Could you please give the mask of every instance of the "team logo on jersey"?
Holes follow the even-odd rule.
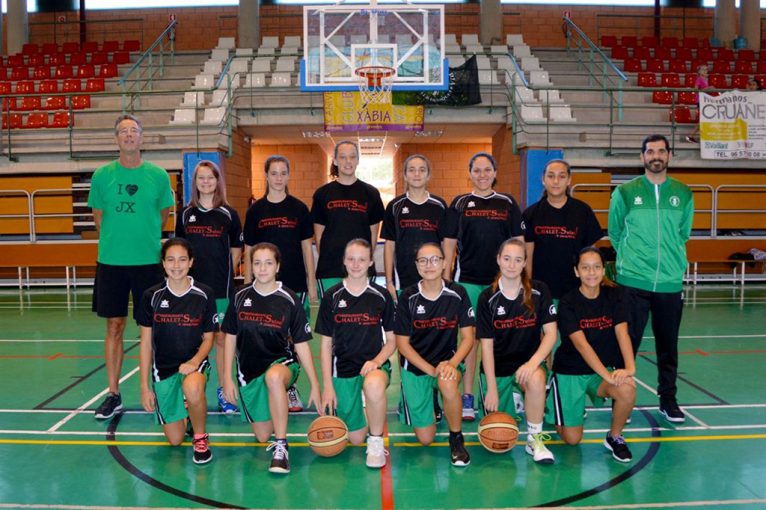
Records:
[[[557,314],[557,310],[555,304],[551,304],[549,308],[549,315],[555,315]]]
[[[473,307],[469,307],[467,314],[469,318],[474,318],[475,316],[474,312]]]
[[[252,301],[250,298],[246,298],[243,304],[243,306],[247,307],[251,307],[252,305]]]
[[[499,306],[497,310],[497,315],[505,315],[506,313],[506,311],[504,307],[503,306]]]
[[[311,332],[311,328],[309,324],[307,323],[304,328],[305,332],[305,333],[310,334]]]
[[[347,307],[347,304],[345,300],[341,299],[338,304],[338,308],[343,308]]]
[[[168,300],[162,300],[160,304],[160,308],[169,308],[169,304]]]
[[[680,204],[680,198],[677,196],[671,196],[669,200],[670,205],[674,207],[678,207]]]
[[[472,208],[475,207],[475,202],[473,201],[469,201],[467,205],[468,208]]]
[[[196,222],[196,217],[195,215],[191,215],[189,218],[189,222],[191,223],[192,222]]]
[[[242,242],[244,242],[244,237],[242,232],[239,237],[239,241]]]
[[[215,313],[213,316],[212,322],[215,324],[219,324],[222,322],[224,315],[224,313]]]
[[[418,305],[416,311],[417,314],[425,314],[426,312],[425,307],[422,305]]]
[[[402,210],[402,214],[408,214],[409,212],[409,208],[405,206]]]
[[[643,201],[641,197],[640,196],[636,196],[634,199],[634,205],[643,205]]]

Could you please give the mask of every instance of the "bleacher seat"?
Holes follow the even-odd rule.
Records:
[[[259,47],[257,51],[257,56],[261,57],[262,56],[274,56],[276,53],[275,48],[269,47]]]
[[[5,111],[15,110],[17,105],[17,102],[15,97],[4,97],[2,100],[2,109]]]
[[[105,63],[100,66],[98,76],[101,78],[113,78],[118,76],[118,69],[116,64],[112,63]]]
[[[209,60],[204,63],[203,72],[204,74],[217,75],[221,73],[222,69],[223,61],[219,60]]]
[[[683,91],[678,93],[677,100],[678,103],[684,105],[696,105],[698,102],[698,94],[695,92]]]
[[[715,58],[712,48],[697,48],[696,58],[700,60],[711,61]]]
[[[73,42],[69,41],[71,42],[64,42],[62,45],[62,52],[67,54],[74,53],[79,51],[80,47],[78,42]]]
[[[124,51],[117,51],[112,53],[112,63],[116,65],[121,65],[130,63],[130,56],[128,52]]]
[[[613,48],[618,45],[617,38],[617,37],[613,35],[602,35],[601,38],[601,46],[604,47]]]
[[[622,36],[620,41],[622,45],[628,47],[633,48],[637,46],[638,44],[638,40],[636,36]]]
[[[638,72],[642,71],[641,60],[633,58],[629,58],[625,60],[623,65],[625,72]]]
[[[699,46],[699,42],[697,38],[695,37],[684,37],[682,43],[684,48],[698,48]]]
[[[115,40],[107,40],[109,41],[104,41],[102,44],[102,51],[106,53],[112,53],[118,51],[119,51],[119,42]]]
[[[39,53],[36,54],[28,55],[27,60],[27,65],[31,67],[42,66],[46,64],[45,59],[45,55]]]
[[[79,66],[87,63],[87,54],[80,52],[76,52],[69,55],[69,64],[74,66],[75,65]]]
[[[663,73],[661,77],[661,86],[671,88],[681,88],[682,86],[680,79],[678,74],[674,73]]]
[[[42,80],[39,84],[39,93],[55,93],[59,91],[58,82],[57,80]]]
[[[672,60],[673,56],[670,48],[666,47],[654,47],[653,57],[658,59],[665,60]]]
[[[223,106],[227,104],[228,91],[225,89],[218,89],[213,91],[212,97],[209,106],[212,107],[216,107]]]
[[[26,67],[15,67],[11,69],[10,79],[13,81],[24,80],[29,79],[29,69]]]
[[[196,123],[196,110],[192,108],[179,108],[174,110],[173,117],[169,124],[183,125],[187,125]]]
[[[514,47],[518,45],[524,45],[523,39],[523,35],[517,33],[515,34],[506,34],[506,44],[510,47]]]
[[[694,88],[697,75],[696,73],[689,73],[685,75],[684,84],[685,88]]]
[[[60,53],[56,52],[58,53],[53,53],[49,55],[48,60],[48,65],[53,66],[66,65],[66,56],[64,53]]]
[[[749,79],[749,76],[744,74],[731,74],[731,80],[730,87],[734,89],[746,90]]]
[[[653,58],[652,53],[649,47],[640,46],[633,48],[632,54],[633,58],[637,58],[643,60],[648,60]]]
[[[474,33],[467,33],[462,35],[461,42],[463,46],[472,45],[481,45],[478,38],[478,34]]]
[[[22,114],[16,113],[4,113],[2,119],[2,128],[5,129],[11,128],[12,129],[17,129],[22,127],[23,118]]]
[[[721,74],[711,74],[709,77],[709,84],[714,88],[720,89],[724,89],[729,88],[728,82],[727,81],[725,75]]]
[[[239,73],[247,73],[249,69],[249,59],[245,58],[234,58],[231,62],[228,70],[230,74]]]
[[[675,49],[675,58],[679,60],[690,61],[694,59],[694,56],[690,48],[680,47]]]
[[[48,128],[48,114],[43,112],[35,112],[27,115],[26,123],[22,127],[27,129],[31,129]]]
[[[71,97],[71,104],[73,109],[83,109],[90,108],[91,104],[90,95],[77,95]]]
[[[195,81],[192,87],[194,89],[200,89],[211,88],[214,86],[215,82],[214,76],[205,74],[200,74],[195,77]]]
[[[108,54],[104,52],[95,52],[90,55],[89,64],[100,65],[104,64],[108,62]]]
[[[530,123],[544,123],[545,119],[542,106],[538,104],[534,105],[529,105],[523,104],[520,108],[521,117],[525,122]]]
[[[77,73],[77,77],[82,79],[86,78],[90,78],[95,76],[95,67],[91,64],[83,64],[78,66]]]
[[[0,95],[7,95],[12,93],[12,86],[10,82],[4,81],[0,81]]]
[[[46,55],[51,55],[58,52],[59,51],[58,44],[54,42],[47,42],[49,43],[44,43],[42,46],[42,53]]]
[[[53,113],[53,119],[49,126],[51,128],[68,128],[71,123],[71,119],[70,115],[68,111],[59,111]]]
[[[479,55],[476,57],[477,67],[480,74],[483,71],[490,71],[492,68],[491,63],[489,57],[483,55]],[[539,69],[539,64],[538,67]]]
[[[665,65],[664,61],[657,59],[649,59],[646,63],[646,70],[652,72],[665,72]]]
[[[490,48],[490,53],[495,56],[500,55],[506,55],[508,52],[508,47],[504,45],[491,45]]]
[[[447,55],[447,58],[449,67],[456,67],[460,66],[464,64],[466,60],[462,55],[454,55],[450,54],[452,55]]]
[[[274,72],[271,77],[271,81],[270,85],[273,87],[288,87],[292,85],[292,80],[291,73],[287,72]]]
[[[757,63],[756,72],[759,73],[766,73],[766,61],[762,61],[760,59]]]
[[[712,73],[727,74],[731,72],[731,66],[730,61],[726,60],[715,60],[713,63]]]
[[[63,81],[62,92],[66,93],[79,92],[81,91],[81,79],[70,78]]]
[[[698,59],[694,59],[691,63],[690,67],[690,71],[696,73],[700,67],[705,66],[709,68],[708,62],[705,60]]]
[[[688,72],[687,64],[685,60],[674,59],[669,61],[669,71],[676,73],[684,73]]]
[[[494,85],[499,84],[496,71],[491,69],[479,69],[478,73],[479,85]]]
[[[283,52],[285,48],[301,48],[302,44],[301,36],[285,36],[282,48]]]
[[[552,85],[547,71],[530,71],[529,76],[529,81],[530,85],[537,86],[543,86],[543,87]]]
[[[253,49],[251,48],[237,48],[235,52],[235,56],[240,57],[252,57],[253,55]]]
[[[735,59],[735,55],[733,50],[728,48],[718,48],[718,50],[716,58],[720,60],[726,60],[731,61]]]
[[[224,119],[226,112],[227,108],[224,106],[220,107],[214,108],[205,108],[203,118],[200,124],[209,125],[218,125],[222,123]]]
[[[235,38],[233,37],[219,37],[218,42],[215,48],[234,49],[236,45]]]
[[[752,61],[756,60],[754,50],[748,49],[740,49],[737,53],[736,58],[737,60],[741,60]]]
[[[22,47],[22,54],[27,55],[35,54],[40,52],[40,49],[38,45],[34,43],[24,43]]]
[[[88,92],[101,92],[105,90],[105,82],[104,78],[98,78],[95,77],[87,79],[85,89]]]
[[[264,36],[261,43],[260,47],[274,48],[278,48],[279,46],[279,40],[278,36]]]
[[[734,72],[742,74],[751,74],[753,71],[753,62],[749,60],[736,60],[735,63]]]
[[[476,55],[485,53],[484,52],[484,47],[481,45],[466,45],[465,48],[465,55],[478,54]]]
[[[532,56],[531,51],[529,46],[525,45],[517,45],[513,47],[513,55],[517,60],[521,58],[528,57]]]
[[[642,37],[641,38],[641,46],[650,48],[654,48],[658,46],[659,46],[659,42],[656,36],[644,36]]]
[[[521,60],[521,66],[522,70],[527,71],[534,71],[542,69],[539,63],[539,59],[536,57],[523,57]]]
[[[556,89],[552,89],[548,90],[539,90],[539,97],[540,101],[544,104],[555,103],[562,103],[563,101],[560,95],[560,91]]]
[[[21,102],[17,105],[17,109],[24,111],[30,111],[37,110],[41,109],[41,96],[27,96],[22,98],[21,97]]]
[[[53,96],[47,96],[45,99],[45,103],[44,107],[48,110],[61,110],[67,108],[66,96],[58,95]]]
[[[662,42],[661,46],[667,48],[678,48],[679,46],[679,41],[677,37],[669,36],[664,36],[666,37],[662,37],[661,42]]]
[[[8,55],[8,67],[21,67],[26,66],[26,63],[24,55],[17,54],[15,55]]]
[[[659,104],[672,104],[673,100],[673,92],[667,91],[654,91],[652,95],[652,102]]]
[[[265,73],[259,72],[251,72],[246,75],[244,87],[251,88],[265,87]]]
[[[84,41],[81,46],[81,51],[85,53],[94,53],[98,51],[98,42],[94,41]]]
[[[691,111],[688,106],[675,106],[669,113],[669,115],[671,122],[686,124],[697,122],[692,116]]]
[[[519,85],[515,87],[516,94],[515,101],[524,104],[535,104],[536,102],[533,91],[529,88],[522,85]]]
[[[15,87],[15,94],[35,94],[35,82],[33,81],[23,80],[16,82]]]
[[[141,51],[141,45],[140,41],[136,40],[124,40],[123,43],[122,50],[128,52],[137,52]]]
[[[559,122],[576,122],[576,119],[572,116],[571,107],[565,104],[548,104],[548,113],[550,121]]]
[[[292,73],[295,69],[295,57],[280,57],[277,61],[275,71],[278,72],[287,72]]]
[[[229,56],[229,49],[213,49],[209,61],[217,61],[224,62],[228,60]]]
[[[49,66],[39,66],[34,68],[32,77],[36,80],[40,80],[47,79],[51,78],[51,71]]]
[[[637,80],[637,85],[641,87],[656,87],[657,85],[656,77],[655,73],[649,72],[639,72]]]
[[[71,65],[67,64],[63,64],[56,67],[54,76],[58,79],[67,79],[73,77],[73,70]]]
[[[184,93],[184,97],[181,104],[188,107],[197,107],[205,105],[205,93],[201,91],[187,91]]]
[[[254,72],[262,73],[266,73],[271,72],[271,59],[266,57],[261,57],[253,59],[251,70]]]

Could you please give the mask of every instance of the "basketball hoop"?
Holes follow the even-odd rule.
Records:
[[[396,72],[395,68],[386,66],[364,66],[355,69],[354,72],[358,79],[359,90],[363,105],[387,103],[391,102],[391,92]]]

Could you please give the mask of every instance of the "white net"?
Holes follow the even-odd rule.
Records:
[[[359,90],[361,99],[363,105],[374,104],[382,104],[391,102],[391,92],[396,72],[394,68],[385,66],[366,66],[355,69],[355,73],[358,79]]]

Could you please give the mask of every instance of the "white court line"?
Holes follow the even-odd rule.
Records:
[[[0,339],[0,343],[103,343],[105,339]]]
[[[686,415],[701,426],[704,427],[708,427],[708,425],[695,416],[686,409],[686,407],[681,408],[684,410]],[[652,388],[641,380],[634,376],[634,380],[640,385],[652,393],[653,395],[658,396],[657,392]]]
[[[54,432],[69,421],[102,397],[110,391],[108,387],[102,391],[58,422],[49,429],[48,432]],[[140,367],[136,367],[120,379],[118,383],[122,383],[133,375],[139,371]]]
[[[766,334],[743,334],[739,335],[679,335],[679,339],[704,339],[708,338],[719,339],[729,339],[752,338],[765,338]],[[655,339],[655,336],[644,336],[643,339]]]
[[[661,503],[645,503],[627,504],[605,505],[573,506],[566,506],[548,507],[559,510],[569,510],[573,509],[580,510],[606,510],[637,509],[660,508],[678,508],[701,507],[705,508],[714,506],[733,505],[762,505],[766,504],[766,499],[743,499],[739,500],[710,500],[669,502]],[[527,507],[503,507],[503,510],[520,510]],[[486,508],[478,510],[500,510],[496,509]]]
[[[153,507],[131,506],[97,506],[75,505],[47,504],[34,504],[12,503],[0,503],[0,508],[17,509],[21,508],[26,509],[40,509],[63,510],[187,510],[188,507],[179,508],[177,507]],[[259,510],[252,507],[250,510]],[[272,508],[269,510],[275,510]]]

